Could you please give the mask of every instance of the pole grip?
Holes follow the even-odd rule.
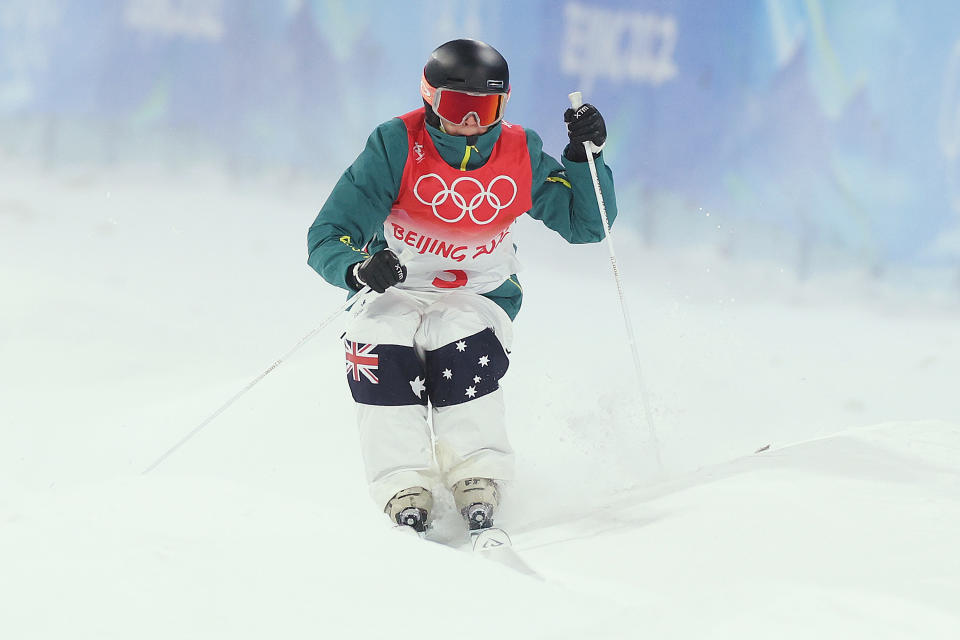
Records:
[[[581,91],[576,91],[568,94],[568,97],[573,108],[575,110],[579,109],[583,104],[583,99]],[[595,148],[592,142],[583,142],[584,146],[587,152],[588,156],[592,157],[592,155],[595,151]]]

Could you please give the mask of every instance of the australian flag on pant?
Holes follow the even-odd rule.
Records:
[[[428,396],[426,389],[426,377],[422,366],[412,346],[365,343],[344,339],[347,378],[354,400],[359,403],[382,406],[426,405]]]
[[[491,393],[499,388],[499,380],[505,373],[509,364],[508,357],[494,332],[489,328],[482,331],[426,353],[426,368],[430,398],[434,406],[440,407],[464,403]]]

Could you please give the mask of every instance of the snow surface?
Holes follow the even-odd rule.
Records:
[[[572,638],[960,638],[960,321],[960,303],[948,293],[898,287],[846,272],[800,283],[780,265],[727,260],[713,250],[643,249],[624,223],[617,230],[617,244],[663,460],[659,470],[650,446],[604,245],[571,247],[530,220],[518,225],[526,298],[505,390],[519,471],[499,520],[543,581],[442,545],[396,534],[367,497],[336,325],[329,327],[149,475],[144,469],[329,315],[344,299],[305,266],[305,232],[326,192],[320,187],[262,177],[255,186],[233,184],[212,173],[174,179],[117,170],[43,173],[7,166],[0,201],[0,638],[366,638],[413,632],[420,637]],[[441,495],[439,535],[455,537],[457,519]]]

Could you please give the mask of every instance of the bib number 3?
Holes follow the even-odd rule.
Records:
[[[452,289],[462,287],[466,285],[468,280],[466,272],[462,270],[449,270],[441,272],[452,276],[454,280],[444,279],[437,277],[432,281],[432,286],[443,289]]]

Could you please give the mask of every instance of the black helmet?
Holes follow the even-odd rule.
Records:
[[[507,93],[509,89],[509,72],[507,62],[497,50],[483,42],[471,39],[456,39],[448,42],[435,49],[430,56],[423,70],[423,77],[433,88],[445,88],[474,93]]]

